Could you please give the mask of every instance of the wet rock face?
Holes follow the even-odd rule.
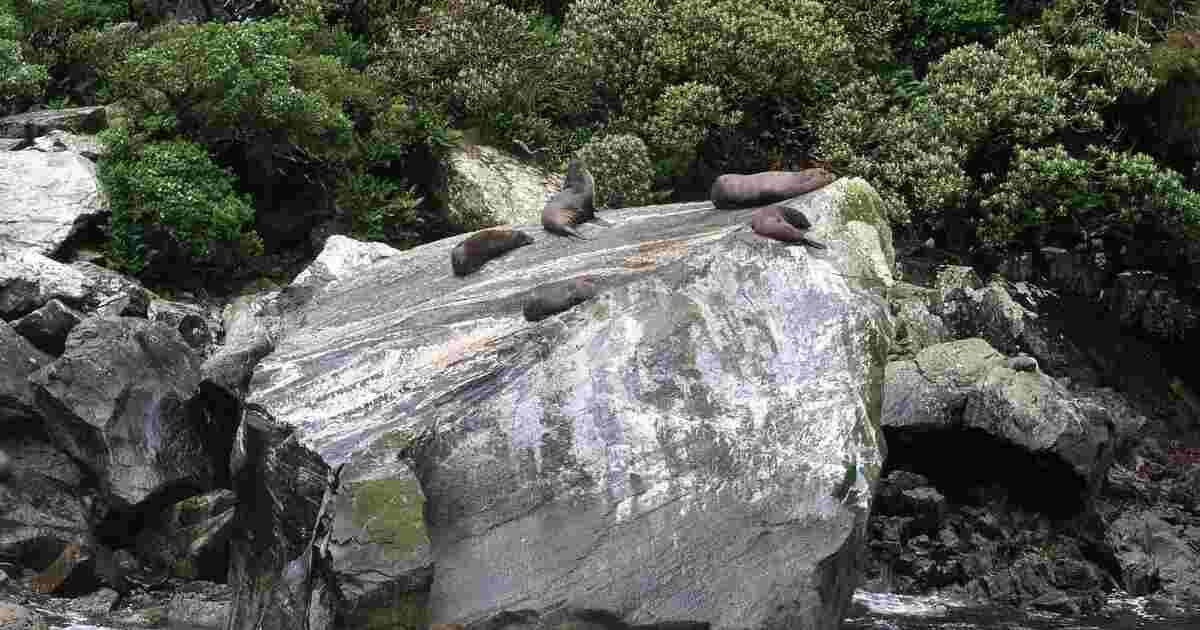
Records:
[[[231,471],[239,505],[235,518],[235,534],[231,542],[228,581],[235,594],[227,629],[318,630],[332,628],[333,602],[327,595],[334,587],[326,559],[330,512],[327,507],[330,484],[329,468],[315,453],[299,444],[293,428],[279,423],[259,408],[251,407],[245,412],[235,440]],[[309,623],[315,617],[326,622]]]
[[[381,490],[404,500],[387,504],[387,521],[357,523],[375,560],[391,557],[396,568],[419,557],[423,537],[410,509],[423,498],[436,576],[430,601],[433,623],[507,623],[504,611],[517,611],[533,626],[564,622],[590,610],[615,623],[697,622],[717,628],[836,627],[854,584],[854,556],[862,537],[881,456],[876,423],[891,319],[875,289],[891,284],[892,249],[875,193],[860,180],[844,180],[791,202],[813,221],[813,236],[830,246],[819,254],[758,237],[745,227],[752,210],[727,212],[696,204],[606,212],[614,227],[582,226],[592,241],[567,241],[531,227],[535,241],[462,280],[451,275],[449,253],[464,236],[409,250],[312,288],[277,348],[256,370],[249,399],[270,409],[330,464],[344,464],[340,494],[356,483],[362,506]],[[597,278],[597,298],[537,323],[526,322],[520,309],[530,288],[587,273]],[[400,456],[413,463],[420,485],[410,484]],[[354,523],[354,502],[345,502],[336,513]]]
[[[76,326],[68,337],[64,354],[55,362],[30,377],[38,390],[38,406],[47,419],[48,430],[60,446],[97,475],[104,490],[119,504],[133,506],[173,485],[207,489],[213,477],[200,416],[192,401],[200,383],[200,361],[176,331],[167,326],[135,318],[91,318]]]

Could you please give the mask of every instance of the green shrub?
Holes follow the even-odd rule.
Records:
[[[36,61],[51,65],[59,62],[59,54],[70,37],[75,33],[130,19],[129,4],[126,0],[0,0],[0,4],[7,4],[23,26],[25,41],[36,54]]]
[[[343,108],[347,102],[368,102],[375,98],[363,79],[334,57],[318,54],[310,43],[317,26],[285,19],[230,24],[172,25],[159,30],[159,41],[146,49],[133,52],[114,70],[112,81],[117,96],[127,97],[133,119],[166,113],[175,116],[177,131],[189,139],[207,143],[232,139],[247,144],[262,142],[325,159],[344,157],[353,149],[353,123]]]
[[[569,133],[554,124],[557,119],[580,110],[579,90],[568,85],[558,68],[558,41],[543,19],[487,0],[464,0],[439,7],[426,7],[410,28],[395,28],[376,54],[381,58],[368,71],[390,85],[393,92],[414,97],[419,104],[444,113],[459,128],[480,128],[487,140],[498,141],[503,147],[515,139],[532,146],[550,147],[555,154],[563,152]]]
[[[912,0],[912,13],[918,26],[914,34],[914,45],[919,49],[925,49],[930,47],[934,39],[944,39],[942,46],[948,48],[974,41],[995,31],[1000,27],[1004,17],[996,0]]]
[[[1054,222],[1068,222],[1089,238],[1103,237],[1136,225],[1149,225],[1165,233],[1186,235],[1192,238],[1200,235],[1200,194],[1187,189],[1180,174],[1159,166],[1150,156],[1091,146],[1085,159],[1071,157],[1061,145],[1018,150],[1009,177],[982,204],[990,212],[980,230],[983,243],[991,245],[1001,245],[1018,237],[1023,229]]]
[[[640,138],[632,135],[602,135],[592,139],[579,151],[579,155],[586,163],[595,180],[595,202],[598,206],[611,208],[632,207],[649,203],[654,200],[650,191],[653,178],[653,171],[646,145]]]
[[[137,147],[125,129],[118,127],[103,132],[102,137],[110,152],[99,166],[98,173],[107,195],[112,213],[112,239],[110,243],[110,255],[120,269],[139,274],[146,266],[146,228],[152,225],[162,226],[197,262],[209,262],[217,245],[233,246],[246,256],[261,252],[261,243],[253,230],[254,211],[248,198],[235,191],[235,177],[214,164],[202,146],[186,141],[156,142]]]
[[[608,133],[631,133],[645,138],[654,161],[671,163],[669,170],[682,175],[688,163],[677,155],[684,143],[684,158],[695,152],[703,134],[695,132],[703,125],[710,134],[728,133],[737,120],[756,130],[779,129],[779,115],[806,125],[825,101],[854,69],[853,47],[843,27],[821,2],[772,0],[750,3],[733,0],[578,0],[569,7],[561,34],[564,72],[572,73],[576,84],[589,86],[595,114]],[[720,99],[707,103],[699,102],[717,88],[700,86],[720,86]],[[675,134],[665,130],[673,121],[692,127]],[[741,111],[754,111],[753,118],[741,118]],[[696,116],[686,113],[687,107],[697,107]]]
[[[41,98],[49,77],[46,67],[43,65],[27,63],[18,42],[6,39],[0,39],[0,111],[7,109],[19,100],[36,100]]]
[[[1013,151],[1020,146],[1034,146],[1051,141],[1058,133],[1100,132],[1104,127],[1103,111],[1124,95],[1148,93],[1156,85],[1146,68],[1147,44],[1132,37],[1104,29],[1099,8],[1085,0],[1062,0],[1045,12],[1041,23],[1002,37],[993,50],[974,43],[955,49],[931,66],[922,87],[910,103],[897,97],[891,87],[874,78],[858,80],[844,88],[826,111],[818,128],[817,154],[843,173],[866,177],[879,188],[890,215],[901,222],[915,218],[928,227],[944,220],[948,211],[968,220],[990,188],[1002,184]],[[984,165],[982,169],[967,171],[974,165]]]
[[[419,221],[415,210],[421,199],[409,188],[405,188],[399,183],[389,179],[358,171],[340,179],[337,197],[339,206],[350,214],[352,222],[352,234],[358,238],[374,241],[388,241],[404,245],[416,245],[411,238]]]

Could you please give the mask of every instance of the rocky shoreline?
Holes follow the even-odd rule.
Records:
[[[1130,386],[1127,360],[1071,335],[1058,290],[1026,280],[984,279],[968,268],[901,259],[915,285],[894,280],[891,236],[864,181],[844,180],[798,199],[832,253],[818,256],[764,243],[738,227],[749,216],[691,203],[608,212],[615,226],[563,255],[563,245],[547,236],[466,281],[451,278],[448,260],[459,236],[403,252],[332,235],[320,256],[289,283],[222,300],[159,294],[77,255],[78,234],[103,218],[85,184],[53,230],[6,227],[0,244],[0,629],[36,627],[42,609],[112,627],[283,628],[422,628],[434,623],[480,628],[697,624],[770,626],[835,627],[855,586],[896,593],[940,592],[984,602],[1080,614],[1095,611],[1114,588],[1183,610],[1200,599],[1200,433],[1188,384],[1162,371]],[[539,283],[599,271],[603,299],[534,325],[523,321],[520,298]],[[1191,320],[1148,317],[1154,309],[1122,308],[1151,330],[1174,330]],[[50,152],[84,157],[44,142],[14,153]]]

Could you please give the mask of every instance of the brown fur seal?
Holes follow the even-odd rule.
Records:
[[[748,175],[730,174],[721,175],[715,180],[710,192],[710,197],[716,208],[721,209],[748,208],[783,201],[821,188],[833,182],[835,177],[825,169],[816,168],[799,171],[767,171]]]
[[[545,230],[555,234],[585,239],[573,226],[592,221],[602,225],[609,225],[595,217],[594,194],[595,190],[594,179],[581,158],[574,158],[569,162],[562,190],[551,198],[544,207],[542,215],[542,224]]]
[[[536,322],[574,307],[590,299],[596,295],[597,291],[594,281],[589,277],[581,277],[542,285],[534,289],[529,299],[525,302],[523,311],[526,321]]]
[[[810,239],[802,232],[812,226],[810,221],[801,211],[785,206],[776,204],[762,207],[755,210],[751,219],[751,226],[754,232],[762,236],[788,243],[798,243],[821,249],[827,249],[826,245]]]
[[[70,543],[63,549],[58,558],[32,580],[32,589],[35,593],[44,594],[56,592],[61,588],[77,565],[87,559],[81,546],[77,543]]]
[[[478,270],[488,261],[516,248],[532,243],[534,239],[523,231],[504,228],[482,230],[461,242],[452,250],[451,257],[453,271],[456,276],[465,276]]]

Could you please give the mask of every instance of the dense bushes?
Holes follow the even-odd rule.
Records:
[[[191,246],[223,224],[223,238],[247,238],[266,213],[287,215],[272,190],[303,180],[335,200],[355,235],[407,245],[444,234],[436,191],[416,188],[413,173],[430,171],[464,135],[505,149],[527,148],[554,167],[578,150],[592,162],[603,204],[625,205],[704,193],[716,172],[796,167],[812,159],[828,160],[841,175],[863,175],[879,188],[892,218],[921,233],[940,232],[961,246],[997,247],[1044,238],[1087,239],[1130,234],[1133,225],[1191,234],[1196,208],[1186,178],[1157,161],[1152,124],[1131,131],[1124,105],[1155,97],[1158,85],[1200,81],[1200,46],[1194,0],[1157,0],[1117,13],[1093,0],[1043,0],[1014,4],[992,0],[575,0],[569,3],[508,0],[281,0],[256,4],[255,20],[180,26],[124,2],[0,0],[0,97],[8,107],[65,94],[62,78],[86,65],[96,73],[93,99],[121,101],[126,112],[105,177],[151,171],[163,191],[177,172],[164,164],[188,164],[206,177],[197,187],[236,224],[200,218],[193,210],[160,214],[188,253],[204,260],[215,251]],[[160,216],[147,200],[165,201],[116,182],[109,194],[128,195],[113,250],[129,269],[139,266],[136,222]],[[1200,125],[1189,112],[1170,132],[1177,139]],[[104,28],[130,17],[143,20],[140,33]],[[231,198],[256,209],[250,222]]]
[[[214,164],[202,146],[182,140],[149,143],[141,146],[133,145],[126,129],[112,129],[103,134],[111,156],[100,164],[99,173],[112,209],[112,237],[109,254],[118,266],[133,273],[142,272],[146,265],[148,250],[155,246],[162,248],[155,254],[172,258],[176,244],[196,263],[214,263],[218,253],[249,255],[261,253],[261,243],[253,229],[254,211],[247,196],[236,193],[232,176]],[[157,226],[168,227],[170,241],[153,245],[147,242],[147,231]]]
[[[819,153],[843,171],[863,175],[878,185],[892,217],[904,223],[913,218],[928,228],[946,227],[948,222],[984,226],[986,242],[999,245],[998,235],[1015,236],[1012,232],[978,222],[980,202],[993,191],[1003,189],[1010,195],[1024,188],[1009,181],[1029,174],[1013,167],[1013,158],[1026,149],[1054,144],[1060,137],[1094,134],[1093,140],[1103,143],[1104,112],[1124,94],[1146,94],[1156,86],[1146,66],[1148,45],[1130,36],[1103,29],[1099,7],[1083,1],[1063,0],[1038,23],[1003,37],[992,50],[975,43],[954,49],[931,66],[921,91],[911,100],[896,96],[882,81],[871,77],[847,85],[827,110],[819,131]],[[1008,207],[1035,203],[1032,198],[1006,201]]]

